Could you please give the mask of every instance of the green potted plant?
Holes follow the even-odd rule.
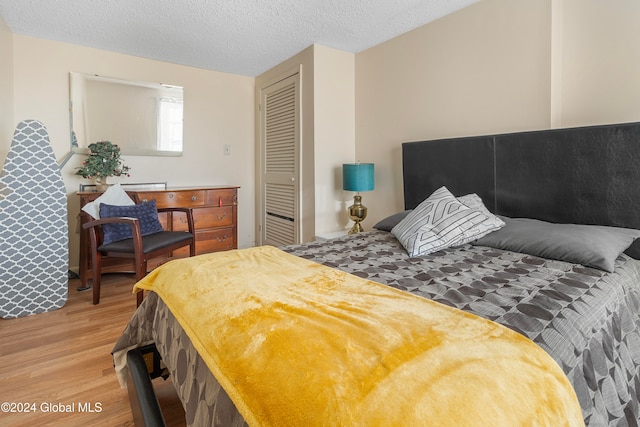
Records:
[[[94,179],[98,189],[107,185],[107,178],[111,176],[123,176],[121,175],[131,176],[128,172],[130,168],[124,164],[121,155],[120,148],[109,141],[100,141],[88,145],[89,152],[88,156],[76,173],[76,174],[88,179]]]

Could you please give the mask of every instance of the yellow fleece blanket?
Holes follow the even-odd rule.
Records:
[[[521,426],[575,426],[584,425],[575,393],[559,366],[541,349],[527,338],[503,326],[467,313],[291,255],[272,247],[265,246],[199,256],[170,262],[152,272],[135,286],[135,290],[152,290],[162,298],[187,333],[195,347],[245,419],[251,426]]]

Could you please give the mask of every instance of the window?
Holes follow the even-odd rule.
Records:
[[[159,100],[159,106],[158,111],[159,117],[158,142],[157,146],[159,151],[182,151],[183,123],[183,100],[178,98],[161,97]]]

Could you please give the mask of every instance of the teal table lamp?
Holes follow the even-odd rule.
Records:
[[[357,193],[354,197],[354,204],[348,208],[349,218],[355,222],[348,234],[352,234],[364,231],[360,223],[366,218],[367,212],[367,208],[362,203],[362,198],[358,192],[369,191],[374,190],[374,163],[356,163],[354,164],[343,164],[343,190],[350,191],[354,191]]]

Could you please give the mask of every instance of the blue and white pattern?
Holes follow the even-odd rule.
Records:
[[[46,128],[38,121],[28,120],[20,123],[15,130],[13,140],[0,177],[0,318],[14,318],[58,309],[66,303],[68,290],[68,234],[66,190],[51,146]]]
[[[125,206],[119,206],[102,203],[99,208],[100,218],[123,217],[138,218],[142,237],[143,236],[164,231],[159,220],[156,205],[156,199],[152,200],[135,205]],[[110,224],[103,224],[102,228],[104,233],[102,246],[107,245],[114,242],[127,239],[131,239],[133,237],[130,224],[121,223],[114,223]]]

